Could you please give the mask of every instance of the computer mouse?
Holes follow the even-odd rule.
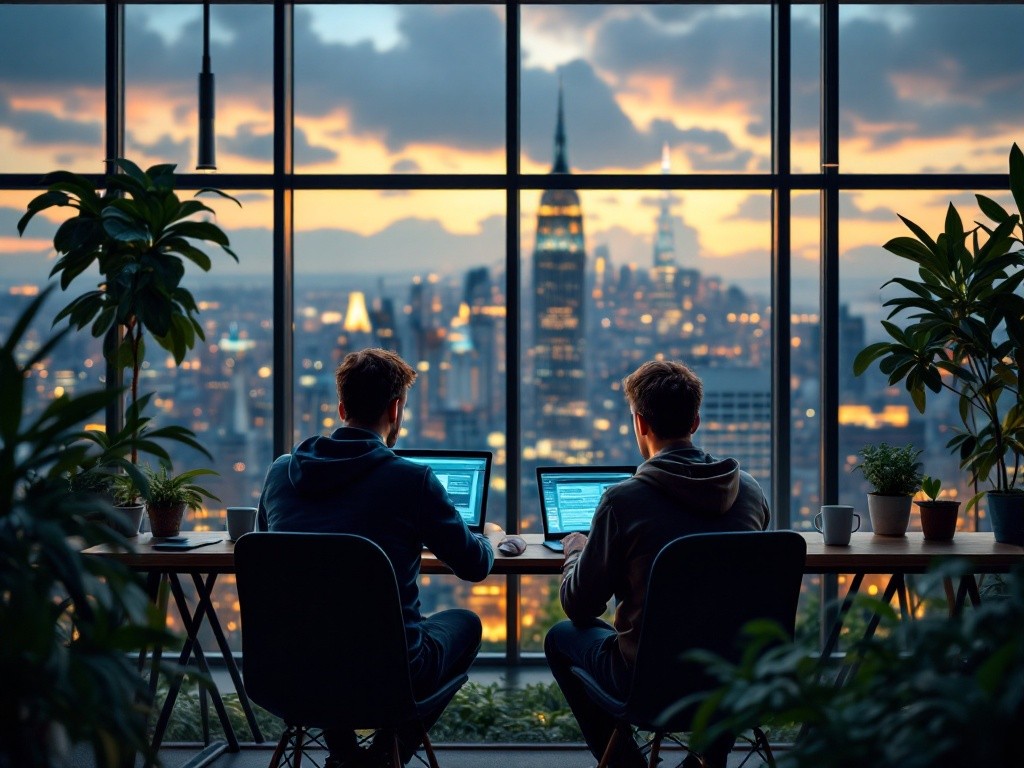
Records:
[[[507,535],[500,540],[497,545],[497,550],[506,556],[513,557],[521,555],[526,549],[526,542],[521,536],[513,535]]]

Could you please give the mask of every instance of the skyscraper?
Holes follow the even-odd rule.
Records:
[[[534,329],[533,360],[538,402],[538,422],[551,432],[565,438],[584,438],[582,429],[586,412],[586,385],[584,363],[584,302],[585,252],[582,215],[578,193],[570,189],[547,189],[541,196],[533,257]],[[568,174],[562,91],[560,86],[552,174]]]
[[[659,214],[653,252],[653,266],[651,272],[651,283],[650,299],[653,307],[660,310],[678,309],[679,304],[677,292],[677,264],[675,254],[675,244],[671,213],[672,191],[665,189],[662,194],[659,206]],[[669,146],[664,144],[662,156],[662,174],[670,174],[670,161]]]

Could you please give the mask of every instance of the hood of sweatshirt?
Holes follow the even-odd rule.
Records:
[[[344,427],[336,430],[330,437],[317,436],[306,439],[297,446],[291,454],[288,466],[288,479],[299,494],[314,496],[336,493],[364,477],[374,468],[383,462],[394,458],[395,454],[384,443],[379,436],[370,431],[351,427]]]
[[[653,456],[638,467],[635,476],[638,480],[654,486],[665,492],[670,497],[679,500],[679,506],[690,512],[710,516],[724,515],[737,499],[740,488],[740,470],[738,462],[732,458],[719,460],[687,443],[683,446],[671,446]]]

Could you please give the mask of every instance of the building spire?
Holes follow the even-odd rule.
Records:
[[[570,173],[567,160],[566,141],[564,126],[563,91],[561,76],[559,76],[558,105],[557,122],[555,136],[555,148],[554,161],[551,173]]]

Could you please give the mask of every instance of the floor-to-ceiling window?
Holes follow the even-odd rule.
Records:
[[[212,4],[209,54],[216,79],[216,174],[196,174],[197,75],[202,63],[202,5],[0,4],[0,334],[48,275],[56,216],[38,217],[20,239],[15,226],[45,172],[59,167],[100,176],[113,146],[140,164],[177,163],[183,190],[221,186],[243,204],[208,198],[240,258],[188,276],[208,339],[180,366],[153,354],[140,383],[154,392],[158,418],[192,428],[216,456],[215,503],[187,523],[219,527],[225,505],[253,502],[269,460],[302,437],[336,427],[333,370],[346,351],[372,344],[396,349],[420,371],[401,444],[411,447],[487,448],[496,455],[488,518],[514,531],[538,530],[535,466],[639,462],[619,381],[642,360],[660,355],[690,362],[705,379],[707,396],[699,441],[710,451],[736,455],[769,492],[777,524],[804,530],[823,501],[858,502],[864,489],[848,465],[866,442],[913,442],[936,470],[955,477],[941,401],[923,417],[875,375],[854,379],[849,366],[858,348],[880,337],[884,283],[895,269],[880,246],[901,233],[897,212],[938,230],[948,200],[971,206],[975,189],[1000,198],[1008,150],[1024,122],[1024,75],[1017,51],[1024,13],[1020,4],[578,4],[474,3],[434,5]],[[488,649],[511,659],[539,649],[544,627],[559,616],[550,581],[523,577],[471,586],[435,577],[423,588],[427,606],[468,605],[484,616]],[[32,375],[40,405],[57,394],[106,384],[100,343],[78,333]],[[177,469],[207,463],[197,455],[177,451]]]

